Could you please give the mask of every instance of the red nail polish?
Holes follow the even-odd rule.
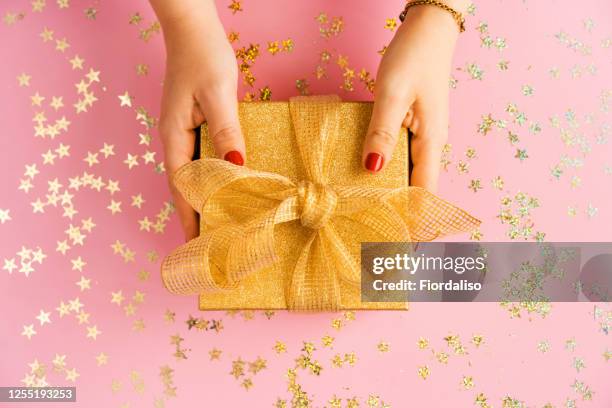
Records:
[[[383,156],[377,153],[369,153],[367,156],[365,163],[365,167],[369,170],[373,172],[377,172],[378,171],[382,168],[384,160]]]
[[[243,166],[244,162],[244,160],[240,152],[234,150],[229,152],[225,154],[224,159],[225,160],[239,166]]]

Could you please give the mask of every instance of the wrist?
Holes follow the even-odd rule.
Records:
[[[193,41],[201,42],[218,38],[218,37],[225,38],[225,32],[217,14],[213,0],[185,0],[181,1],[155,0],[150,0],[155,11],[162,28],[164,39],[166,44],[166,48],[169,52],[177,48],[183,48],[195,42]]]
[[[170,54],[174,52],[195,47],[204,47],[208,44],[227,40],[224,29],[216,14],[212,15],[205,15],[196,14],[168,21],[164,26],[162,23],[163,34],[167,52]]]
[[[447,38],[455,41],[461,30],[460,26],[452,13],[438,6],[429,4],[420,4],[408,8],[406,12],[405,17],[400,29],[408,30],[412,27],[417,26],[435,36],[439,38]],[[447,5],[449,2],[445,2]]]
[[[471,2],[472,1],[466,0],[443,0],[444,3],[455,10],[456,11],[465,15]]]

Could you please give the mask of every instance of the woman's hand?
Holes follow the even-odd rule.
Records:
[[[374,104],[373,113],[364,145],[363,156],[364,167],[372,172],[380,171],[392,156],[401,125],[408,128],[414,133],[411,145],[411,157],[413,164],[410,185],[423,187],[435,193],[437,186],[442,149],[448,138],[448,107],[449,83],[452,57],[459,30],[458,25],[450,13],[438,7],[430,5],[410,7],[404,21],[386,50],[379,67],[374,92]],[[465,5],[463,0],[446,3],[463,13]]]
[[[237,110],[237,61],[218,17],[213,0],[150,0],[162,25],[166,45],[167,57],[159,130],[164,149],[164,160],[175,205],[187,240],[196,237],[199,229],[196,213],[171,183],[171,178],[177,169],[192,160],[194,152],[194,129],[206,120],[217,156],[238,165],[243,165],[245,157],[245,146],[240,127]]]

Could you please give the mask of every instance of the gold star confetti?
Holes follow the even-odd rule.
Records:
[[[430,371],[429,367],[425,365],[426,366],[422,366],[418,367],[418,374],[421,378],[425,380],[430,375]]]
[[[419,349],[426,349],[429,345],[429,344],[428,340],[422,337],[418,339],[417,345]]]
[[[101,332],[97,327],[96,325],[88,327],[87,328],[87,333],[86,337],[95,340],[97,339],[97,336],[101,334]]]
[[[138,76],[144,76],[148,75],[149,69],[149,68],[147,64],[137,64],[136,67],[136,71]]]
[[[66,370],[65,374],[66,374],[65,378],[67,381],[76,382],[76,379],[81,375],[75,370],[77,369],[73,368],[69,370]]]
[[[66,38],[61,38],[63,39],[58,39],[54,42],[56,42],[56,46],[55,49],[61,52],[65,52],[70,46],[71,45],[67,42]]]
[[[17,78],[18,83],[20,87],[25,87],[30,86],[30,84],[31,76],[24,73],[21,73]]]
[[[397,20],[394,18],[389,18],[385,20],[385,24],[384,28],[389,30],[394,32],[397,26]]]
[[[125,106],[130,107],[132,106],[132,98],[128,93],[126,90],[123,95],[118,95],[118,97],[120,101],[120,105],[121,107]]]
[[[83,291],[91,288],[90,283],[91,285],[91,280],[86,278],[83,276],[82,275],[80,279],[76,284],[78,287],[79,285],[80,290]]]
[[[214,360],[220,360],[220,356],[221,358],[222,351],[216,348],[214,348],[209,351],[209,357],[211,361]]]
[[[81,58],[77,55],[75,55],[71,60],[70,58],[70,63],[73,70],[78,69],[83,69],[84,59]]]
[[[33,326],[35,325],[31,324],[29,325],[25,325],[23,326],[23,330],[21,334],[22,335],[26,337],[29,340],[37,333],[34,328]]]
[[[385,353],[389,351],[389,344],[385,342],[379,342],[377,346],[378,351],[382,352],[380,353]]]
[[[472,389],[474,386],[473,376],[464,376],[462,379],[461,385],[462,385],[464,389]]]
[[[328,335],[325,336],[324,335],[321,341],[323,346],[326,347],[331,347],[333,343],[334,339],[334,338]]]
[[[97,15],[97,9],[93,7],[87,7],[84,12],[86,17],[91,20],[95,20],[95,19]]]
[[[10,210],[8,209],[0,209],[0,224],[4,224],[6,222],[11,220],[10,214]],[[5,266],[6,268],[6,263]]]
[[[282,341],[278,341],[274,344],[276,345],[272,348],[276,351],[277,354],[285,353],[287,350],[285,343],[281,342]]]
[[[103,366],[107,364],[109,360],[109,357],[104,352],[100,352],[95,358],[98,366]]]
[[[229,6],[228,7],[232,12],[232,14],[236,14],[236,12],[241,11],[243,11],[242,6],[242,4],[240,0],[231,0],[231,2]]]

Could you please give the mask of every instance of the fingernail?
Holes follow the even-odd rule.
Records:
[[[244,162],[244,160],[240,152],[234,150],[229,152],[225,154],[224,159],[225,160],[239,166],[243,166]]]
[[[384,159],[383,156],[377,153],[369,153],[366,159],[365,166],[369,171],[376,172],[380,170],[382,168]]]

